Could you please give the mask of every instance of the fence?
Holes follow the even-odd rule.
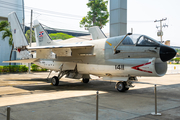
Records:
[[[167,73],[165,74],[176,74],[180,73],[180,65],[168,64],[168,65]]]

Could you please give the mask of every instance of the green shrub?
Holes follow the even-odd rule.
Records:
[[[0,66],[0,73],[4,72],[3,71],[3,66]]]
[[[40,66],[33,64],[31,66],[31,69],[32,67],[31,71],[38,71],[38,67]]]
[[[0,66],[0,73],[12,73],[27,72],[28,71],[28,67],[25,65],[12,65],[8,66]],[[32,67],[31,71],[37,71],[42,72],[47,71],[47,69],[39,67],[38,65],[32,64],[31,69]]]
[[[3,66],[3,72],[8,73],[10,72],[9,67],[10,66]]]
[[[23,72],[27,72],[28,71],[28,67],[24,66],[26,65],[21,65],[21,71]]]
[[[44,72],[48,70],[45,68],[41,68],[40,66],[33,64],[31,66],[31,69],[32,67],[31,71],[35,71]]]
[[[11,65],[9,66],[0,66],[0,73],[14,73],[23,72],[27,72],[28,69],[29,68],[24,65]]]

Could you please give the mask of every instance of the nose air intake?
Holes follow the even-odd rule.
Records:
[[[160,57],[163,62],[165,62],[173,58],[176,54],[177,53],[175,49],[168,46],[162,45],[160,48]]]

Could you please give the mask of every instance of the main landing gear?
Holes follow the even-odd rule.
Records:
[[[117,82],[115,86],[116,89],[120,92],[124,92],[130,89],[128,88],[130,87],[128,87],[126,82],[125,81],[123,82]]]
[[[135,87],[132,85],[133,81],[136,81],[138,79],[135,77],[131,77],[126,81],[120,81],[116,83],[115,88],[116,89],[120,92],[124,92],[128,90],[129,90],[130,87]]]
[[[57,76],[56,76],[52,77],[52,78],[51,82],[53,86],[58,86],[59,84],[59,80]]]
[[[89,79],[87,78],[83,78],[82,81],[82,83],[88,83],[89,81]]]
[[[62,71],[60,72],[59,72],[58,76],[53,76],[51,80],[51,84],[54,86],[58,86],[59,84],[59,80],[67,73],[63,71]]]

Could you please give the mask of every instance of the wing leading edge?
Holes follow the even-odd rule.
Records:
[[[64,45],[60,45],[48,46],[44,46],[30,47],[26,48],[29,50],[32,50],[43,49],[41,50],[46,49],[55,49],[60,48],[58,49],[64,48],[77,49],[88,48],[86,47],[91,48],[95,47],[94,46],[93,44],[68,44],[70,45],[66,44]]]

